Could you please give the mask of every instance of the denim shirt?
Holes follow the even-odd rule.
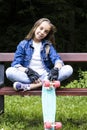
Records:
[[[23,40],[18,44],[17,49],[15,53],[14,59],[11,65],[13,67],[18,67],[22,65],[24,67],[28,67],[32,58],[32,55],[34,51],[33,44],[32,40]],[[42,63],[44,64],[46,70],[48,71],[58,62],[62,63],[63,65],[63,61],[62,61],[60,56],[56,51],[51,43],[46,40],[43,40],[42,43],[41,54]],[[49,52],[50,53],[46,54],[46,46],[49,45]]]

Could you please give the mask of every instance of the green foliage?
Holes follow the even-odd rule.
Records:
[[[43,130],[43,121],[42,110],[41,97],[39,96],[28,96],[24,97],[16,96],[5,96],[5,113],[2,115],[0,115],[0,130],[4,129],[2,130]],[[74,97],[62,96],[58,96],[57,99],[57,104],[56,117],[56,121],[61,121],[63,125],[63,126],[62,130],[86,130],[87,126],[87,97],[80,97],[82,96],[76,97],[78,96]]]
[[[80,69],[79,75],[80,73],[79,78],[79,82],[81,87],[83,88],[87,88],[87,71],[81,71]]]
[[[58,101],[57,106],[57,119],[60,119],[61,122],[63,122],[63,130],[80,130],[84,129],[86,130],[87,125],[86,121],[87,119],[86,115],[87,116],[86,108],[84,104],[85,104],[87,97],[80,97],[82,96],[77,97],[73,96],[75,97],[72,96],[68,97],[70,96],[65,97],[65,96],[63,97],[57,97],[57,103]],[[87,102],[86,105],[87,107]]]
[[[35,128],[37,129],[42,122],[42,119],[41,114],[42,116],[41,110],[42,112],[41,107],[41,102],[40,98],[36,97],[31,97],[33,96],[29,97],[30,96],[26,97],[28,96],[24,97],[16,96],[17,97],[11,96],[13,97],[6,96],[5,105],[6,103],[5,108],[5,113],[2,117],[2,119],[0,119],[1,123],[0,124],[0,128],[4,128],[4,130],[25,130],[23,129],[27,130],[32,129],[30,130],[35,130]]]
[[[79,79],[77,81],[76,79],[72,81],[66,85],[66,88],[87,88],[87,71],[83,71],[79,70]]]

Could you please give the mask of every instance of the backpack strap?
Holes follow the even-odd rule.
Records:
[[[50,50],[50,45],[46,45],[46,55],[48,55]]]

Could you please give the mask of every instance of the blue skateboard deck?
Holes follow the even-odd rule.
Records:
[[[42,103],[43,117],[44,123],[47,122],[49,122],[54,123],[55,121],[56,107],[56,98],[55,89],[56,88],[52,87],[53,88],[48,90],[45,86],[42,86]],[[49,129],[51,130],[54,130],[54,128]],[[48,130],[48,129],[44,129],[47,130]]]

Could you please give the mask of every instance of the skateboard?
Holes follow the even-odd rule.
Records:
[[[47,122],[44,124],[44,128],[51,129],[53,126],[55,129],[59,129],[58,130],[62,128],[62,123],[61,122],[49,123],[51,122]]]
[[[54,88],[52,87],[56,88],[60,87],[60,81],[52,81],[46,80],[48,81],[44,81],[44,87],[47,87],[49,89],[50,88]]]
[[[42,105],[43,117],[44,125],[44,129],[47,130],[49,129],[50,130],[58,129],[59,130],[62,126],[61,122],[55,122],[56,107],[56,96],[55,89],[60,86],[60,82],[58,81],[59,82],[55,81],[52,82],[51,80],[51,82],[47,80],[48,81],[44,81],[42,88]],[[52,89],[47,89],[50,88]]]

